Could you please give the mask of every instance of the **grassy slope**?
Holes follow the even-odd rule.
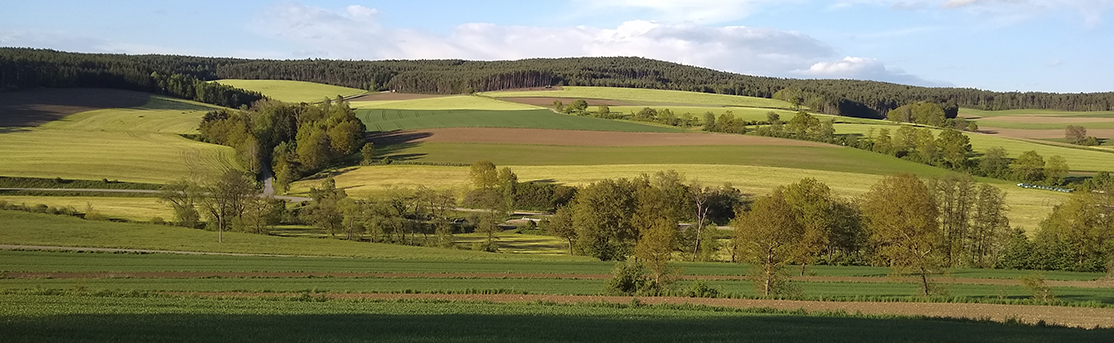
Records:
[[[240,168],[232,148],[198,142],[181,137],[178,133],[194,133],[203,114],[214,107],[194,102],[152,95],[146,105],[135,108],[95,110],[74,114],[35,128],[18,130],[0,134],[0,146],[14,147],[18,149],[0,149],[0,175],[98,180],[103,178],[125,181],[161,183],[182,178],[194,178],[216,175],[230,168]]]
[[[1004,110],[1000,111],[989,111],[966,108],[960,108],[959,114],[965,116],[985,117],[984,118],[1004,116],[1031,116],[1054,117],[1082,117],[1105,118],[1114,118],[1114,111],[1070,111],[1031,109]]]
[[[122,197],[100,196],[22,196],[0,195],[0,201],[5,201],[14,204],[24,204],[28,206],[43,204],[53,207],[71,207],[78,211],[84,212],[89,205],[94,211],[114,219],[121,219],[146,222],[157,216],[167,220],[173,220],[173,212],[167,204],[160,203],[157,198],[149,197]]]
[[[365,123],[369,131],[411,130],[437,128],[478,127],[551,129],[628,132],[682,132],[677,128],[648,125],[628,122],[559,114],[546,109],[523,110],[404,110],[382,109],[359,109],[356,116]]]
[[[1083,122],[1061,123],[1022,123],[1010,121],[996,120],[992,117],[987,119],[981,119],[977,121],[981,128],[1027,129],[1028,130],[1063,130],[1069,125],[1083,126],[1088,129],[1114,129],[1114,122]]]
[[[1032,150],[1047,158],[1053,155],[1059,155],[1065,158],[1070,168],[1077,171],[1114,171],[1114,154],[1091,150],[1041,144],[991,135],[972,133],[966,133],[970,138],[973,148],[977,153],[993,147],[1004,147],[1011,157],[1015,157],[1026,151]],[[842,134],[850,133],[865,134],[872,128],[876,130],[886,128],[890,130],[892,136],[898,127],[894,125],[836,124],[836,132]],[[934,130],[937,134],[940,130]]]
[[[355,242],[326,239],[288,238],[229,232],[224,233],[224,243],[218,243],[216,232],[157,225],[86,221],[78,218],[0,210],[0,244],[9,244],[122,248],[265,254],[289,254],[293,255],[359,257],[394,259],[506,260],[523,259],[565,259],[569,257],[533,257],[522,255],[496,254],[467,251]],[[584,258],[570,258],[575,260]]]
[[[545,341],[578,342],[880,342],[971,341],[1032,342],[1065,341],[1082,343],[1107,341],[1113,329],[1085,330],[918,318],[891,318],[838,315],[819,316],[798,313],[720,310],[698,307],[568,305],[534,303],[508,304],[445,302],[363,302],[345,301],[307,302],[252,299],[100,297],[84,295],[4,295],[2,301],[9,306],[0,315],[0,326],[9,342],[60,342],[82,340],[102,342],[169,341],[180,340],[254,342],[296,341],[365,342],[522,342]]]
[[[282,80],[252,80],[224,79],[217,82],[235,87],[259,92],[266,96],[280,101],[297,103],[302,102],[319,102],[327,98],[332,99],[339,95],[348,96],[366,93],[365,90],[309,82]]]
[[[793,107],[784,101],[761,98],[704,93],[664,90],[625,88],[567,86],[560,90],[530,91],[505,91],[480,93],[484,96],[497,97],[550,97],[618,100],[639,103],[656,104],[676,104],[749,107],[776,108],[789,109]]]
[[[528,110],[543,109],[540,107],[500,100],[477,96],[458,95],[452,96],[407,100],[367,101],[360,101],[350,102],[350,106],[357,109],[386,109],[409,110],[482,110],[505,111]]]

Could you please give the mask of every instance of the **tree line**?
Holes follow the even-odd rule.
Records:
[[[308,60],[261,60],[158,55],[83,54],[20,48],[0,48],[0,89],[15,89],[39,87],[102,87],[162,91],[150,74],[189,76],[204,81],[226,78],[290,80],[316,82],[372,90],[395,90],[401,92],[454,94],[520,88],[554,86],[599,86],[677,90],[783,99],[823,113],[880,119],[903,104],[927,102],[986,110],[999,110],[1028,108],[1076,111],[1114,111],[1114,92],[1077,94],[1033,92],[996,92],[964,88],[941,88],[919,87],[872,81],[846,80],[805,80],[750,76],[637,57],[600,57],[537,59],[510,61],[422,60],[346,61],[312,59]]]

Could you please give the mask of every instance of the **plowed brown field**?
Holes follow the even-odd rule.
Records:
[[[661,133],[615,132],[501,128],[447,128],[389,132],[370,137],[377,144],[415,143],[419,142],[438,143],[474,143],[507,144],[564,145],[573,146],[699,146],[734,145],[804,146],[837,148],[837,146],[814,142],[747,135],[707,133]]]

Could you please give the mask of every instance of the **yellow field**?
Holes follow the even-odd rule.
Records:
[[[350,102],[350,106],[356,109],[386,109],[409,110],[482,110],[503,111],[530,110],[541,109],[541,107],[477,96],[459,95],[452,96],[407,100],[365,101],[358,101]]]
[[[90,131],[118,131],[151,132],[179,134],[196,134],[202,117],[205,113],[218,107],[186,100],[176,99],[159,96],[151,96],[146,105],[135,108],[126,108],[95,110],[78,113],[41,125],[40,129],[64,129]]]
[[[733,165],[669,164],[642,164],[636,165],[514,166],[510,166],[522,182],[537,180],[552,180],[561,184],[582,185],[608,178],[634,178],[644,173],[651,174],[658,171],[675,170],[684,174],[688,180],[713,185],[728,183],[750,195],[763,195],[780,186],[796,182],[803,178],[812,177],[829,185],[837,195],[851,197],[858,196],[868,191],[872,185],[884,176],[877,175],[785,168]],[[456,190],[461,195],[468,186],[468,167],[458,167],[389,165],[354,168],[335,176],[338,187],[344,187],[351,196],[376,196],[393,187],[402,188],[415,188],[423,185],[431,188]],[[995,181],[994,185],[1007,191],[1007,203],[1011,208],[1011,224],[1032,231],[1044,219],[1054,206],[1066,199],[1067,194],[1055,192],[1018,188],[1007,182]],[[307,193],[309,188],[318,185],[321,180],[297,182],[292,189],[292,193]]]
[[[653,104],[674,104],[728,106],[756,107],[789,109],[793,107],[787,102],[772,99],[705,93],[665,90],[625,88],[566,86],[559,90],[527,91],[508,91],[486,92],[480,94],[484,96],[497,97],[543,97],[603,99]]]
[[[255,80],[223,79],[216,82],[248,90],[259,92],[266,96],[279,101],[296,103],[303,102],[311,103],[320,102],[327,98],[333,99],[337,96],[348,96],[364,94],[366,90],[309,82],[282,80]]]
[[[70,207],[83,213],[90,204],[94,211],[115,219],[146,222],[157,216],[167,221],[173,220],[174,213],[167,204],[159,203],[156,198],[148,197],[71,196],[18,196],[0,195],[0,201],[6,201],[13,204],[23,204],[30,206],[41,204],[53,207]]]

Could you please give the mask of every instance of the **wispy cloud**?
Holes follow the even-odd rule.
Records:
[[[1064,12],[1070,12],[1082,18],[1085,25],[1092,27],[1100,23],[1109,12],[1114,11],[1114,0],[844,0],[828,7],[834,9],[840,9],[863,4],[883,6],[887,6],[896,10],[924,10],[959,11],[995,21],[998,26],[1012,25],[1036,18]]]
[[[73,34],[66,32],[29,29],[20,29],[18,30],[0,30],[0,46],[45,48],[68,51],[75,51],[101,53],[152,54],[185,54],[183,50],[162,46],[130,43]]]
[[[669,0],[572,0],[578,7],[585,8],[591,11],[643,11],[651,19],[659,21],[674,22],[717,23],[745,18],[759,11],[765,7],[793,2],[797,0],[687,0],[683,1]]]
[[[825,78],[866,79],[904,84],[927,86],[950,86],[950,84],[931,81],[906,73],[902,70],[889,68],[876,59],[849,56],[839,60],[818,62],[805,69],[793,71],[796,75],[812,78]]]

